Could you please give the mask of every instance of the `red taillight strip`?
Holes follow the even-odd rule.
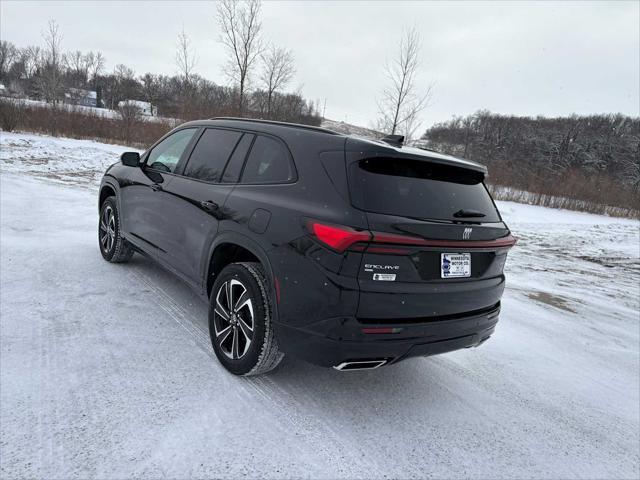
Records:
[[[502,238],[491,240],[469,240],[465,241],[425,239],[421,238],[407,236],[381,232],[373,232],[373,237],[372,242],[377,243],[413,245],[434,247],[457,248],[511,248],[516,244],[517,239],[511,235]]]
[[[307,227],[316,237],[320,241],[337,251],[342,252],[355,243],[362,242],[367,242],[371,240],[371,233],[366,230],[357,230],[350,227],[324,224],[314,221],[308,221]]]
[[[399,327],[374,327],[370,328],[361,328],[362,333],[367,334],[392,334],[399,333],[404,329]]]
[[[406,254],[406,251],[389,251],[385,245],[397,245],[420,246],[443,248],[485,249],[496,248],[512,248],[518,240],[511,235],[493,240],[448,240],[428,239],[417,237],[384,232],[371,232],[367,230],[358,230],[346,226],[325,224],[310,219],[307,224],[307,228],[321,242],[337,251],[342,252],[355,244],[371,242],[366,250],[374,252],[378,248],[380,253],[387,253]],[[355,245],[360,252],[364,250],[364,245]]]

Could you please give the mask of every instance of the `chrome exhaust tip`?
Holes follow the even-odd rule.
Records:
[[[335,369],[341,371],[370,370],[377,368],[384,365],[389,361],[386,359],[380,359],[378,360],[373,360],[353,361],[340,363],[339,365],[332,367]]]

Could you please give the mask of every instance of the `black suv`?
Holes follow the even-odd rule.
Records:
[[[376,141],[347,136],[316,127],[245,119],[223,118],[185,123],[172,131],[141,155],[129,151],[103,175],[99,197],[99,244],[103,257],[110,262],[126,262],[136,251],[152,257],[208,298],[210,336],[216,355],[228,371],[243,375],[263,373],[275,367],[286,353],[319,365],[343,370],[370,369],[411,357],[431,355],[481,344],[494,332],[506,277],[502,273],[508,251],[516,243],[499,214],[483,182],[487,169],[479,164],[430,151],[401,146],[401,138],[391,137]]]

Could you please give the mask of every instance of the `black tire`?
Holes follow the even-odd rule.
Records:
[[[129,261],[135,252],[121,234],[120,222],[116,199],[113,195],[105,199],[100,209],[98,232],[99,247],[102,255],[105,260],[112,263],[123,263]]]
[[[269,291],[269,285],[262,267],[259,263],[246,262],[230,264],[221,271],[214,282],[209,303],[209,328],[212,345],[216,356],[225,368],[233,374],[246,376],[263,374],[275,368],[285,355],[279,351],[272,327],[271,306]],[[231,307],[228,296],[228,288],[231,288]]]

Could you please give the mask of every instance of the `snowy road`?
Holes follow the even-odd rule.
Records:
[[[56,162],[45,155],[64,155],[50,138],[2,134],[0,189],[0,474],[1,478],[150,477],[459,478],[637,478],[639,474],[640,271],[639,222],[505,203],[498,205],[520,241],[507,263],[508,286],[496,335],[482,347],[431,358],[421,358],[369,372],[342,373],[286,359],[272,375],[244,380],[224,372],[211,351],[206,324],[206,306],[185,285],[137,254],[126,266],[105,263],[98,252],[96,192],[93,175],[80,174],[76,182],[37,169]],[[36,137],[51,151],[30,157],[49,160],[30,164],[8,143]],[[123,148],[68,140],[60,143],[78,150],[98,148],[96,155],[114,156]]]

